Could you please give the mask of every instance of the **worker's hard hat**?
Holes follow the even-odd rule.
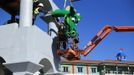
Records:
[[[38,6],[43,7],[44,6],[43,3],[39,3]]]

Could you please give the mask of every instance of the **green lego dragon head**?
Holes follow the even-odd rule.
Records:
[[[73,6],[68,6],[67,5],[66,10],[70,12],[70,14],[68,14],[72,17],[72,21],[75,23],[78,23],[79,22],[81,18],[80,13],[77,13]]]
[[[79,13],[76,13],[75,15],[70,18],[72,18],[72,22],[76,23],[74,24],[77,25],[81,18]]]

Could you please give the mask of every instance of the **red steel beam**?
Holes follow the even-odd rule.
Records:
[[[134,33],[134,26],[112,26],[106,25],[106,26],[102,28],[92,40],[84,47],[84,51],[80,53],[83,54],[85,56],[89,54],[102,40],[109,34],[111,30],[113,30],[117,32],[132,32],[133,31]]]
[[[114,26],[112,27],[114,31],[115,30],[117,32],[129,32],[134,31],[134,26]]]

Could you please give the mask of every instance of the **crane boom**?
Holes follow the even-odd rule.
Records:
[[[88,42],[88,44],[84,47],[84,51],[80,54],[83,54],[85,56],[89,54],[102,40],[109,34],[111,30],[113,30],[117,32],[129,32],[133,31],[134,33],[134,26],[113,26],[107,25],[101,29],[97,34],[97,35],[94,36],[92,40]]]
[[[132,31],[133,33],[134,29],[134,26],[113,26],[112,29],[117,32],[131,32]]]

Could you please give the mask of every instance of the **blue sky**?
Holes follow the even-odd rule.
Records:
[[[82,49],[97,33],[103,27],[107,24],[111,25],[112,26],[122,26],[127,25],[133,26],[134,24],[134,0],[81,0],[80,2],[76,2],[73,4],[77,11],[78,13],[79,11],[82,17],[82,18],[79,24],[78,23],[77,32],[78,30],[80,40],[79,47],[80,48]],[[87,57],[81,56],[82,59],[87,60],[93,59],[96,60],[115,59],[116,54],[119,52],[119,48],[124,48],[124,52],[127,56],[127,60],[132,61],[134,61],[134,32],[116,32],[112,31],[103,41],[99,43],[97,47],[89,54],[88,53]],[[10,15],[6,13],[2,10],[0,8],[0,25],[7,21],[6,20],[10,19]],[[47,30],[47,26],[45,22],[44,22],[38,17],[36,21],[36,24],[42,29],[46,31]],[[55,3],[61,8],[63,8],[63,0],[54,0]]]

